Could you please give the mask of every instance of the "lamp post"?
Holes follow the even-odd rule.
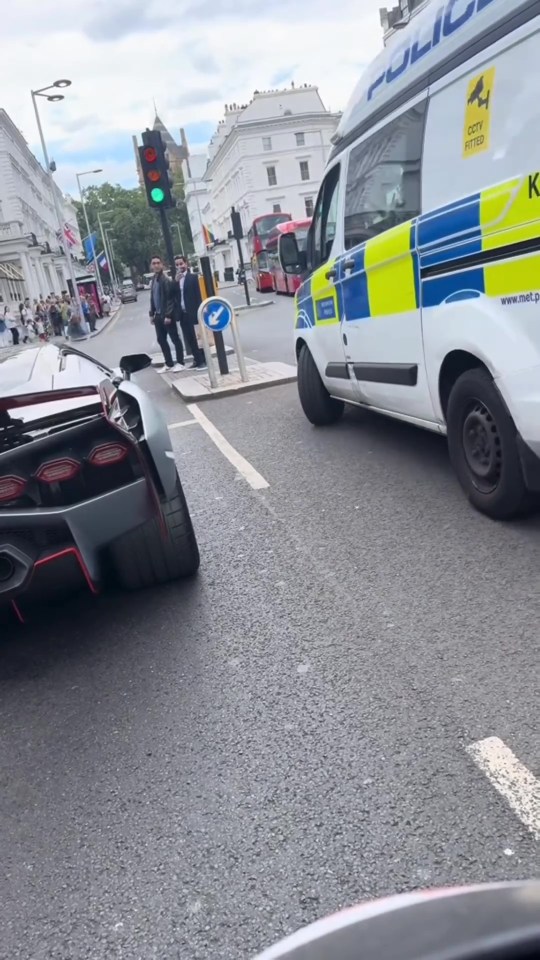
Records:
[[[117,238],[111,236],[106,230],[107,239],[111,253],[111,257],[114,264],[115,252],[113,242],[117,242]],[[118,281],[118,277],[116,272],[116,268],[114,268],[114,272],[117,288],[120,289],[120,285]]]
[[[181,226],[177,223],[174,224],[178,232],[181,251],[181,255],[185,256],[185,252],[184,247],[182,235],[180,227]]]
[[[76,174],[86,227],[93,259],[96,274],[96,278],[102,299],[104,295],[104,291],[98,263],[93,235],[91,234],[88,216],[84,196],[84,191],[81,185],[80,178],[88,175],[97,174],[103,172],[101,168],[93,170],[80,172]]]
[[[103,221],[98,214],[98,220],[101,234],[105,249],[107,254],[110,270],[111,279],[115,290],[118,289],[118,283],[114,261],[114,253],[110,239],[105,228],[106,225],[109,225],[107,221]]]
[[[42,96],[50,102],[58,102],[64,99],[64,95],[56,93],[52,94],[47,92],[51,90],[71,86],[71,80],[57,80],[52,84],[40,89],[31,91],[31,95],[47,173],[58,225],[60,242],[64,248],[68,271],[81,324],[84,319],[81,302],[74,271],[71,255],[66,250],[64,219],[60,211],[56,187],[49,159],[37,104],[37,97]]]

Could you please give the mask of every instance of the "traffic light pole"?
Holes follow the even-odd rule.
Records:
[[[232,232],[237,244],[239,262],[239,266],[243,280],[247,307],[251,305],[248,283],[243,256],[241,241],[244,236],[241,217],[238,211],[232,205],[231,210],[231,218]]]
[[[160,206],[159,211],[163,236],[169,265],[171,278],[175,280],[174,255],[174,251],[172,237],[166,209]]]
[[[244,289],[245,293],[246,302],[247,306],[251,306],[251,302],[245,265],[243,255],[241,240],[237,236],[236,241],[237,245],[239,262],[240,268],[242,272]]]
[[[213,333],[220,373],[224,375],[229,373],[228,361],[222,332],[218,331],[214,331]],[[207,256],[201,256],[200,259],[202,276],[203,276],[208,297],[212,297],[216,295],[214,280],[212,272],[210,258]]]

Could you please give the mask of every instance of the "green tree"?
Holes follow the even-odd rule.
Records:
[[[98,215],[107,225],[107,232],[113,239],[116,272],[121,276],[128,272],[135,278],[149,271],[150,258],[156,253],[166,260],[166,254],[158,212],[148,207],[145,192],[140,188],[126,189],[118,185],[106,183],[98,187],[91,186],[85,190],[85,202],[91,231],[98,234],[98,244],[101,248]],[[193,246],[186,206],[184,200],[183,181],[179,180],[175,185],[175,194],[180,206],[167,212],[171,228],[174,250],[179,249],[179,238],[176,224],[179,225],[186,255],[192,253]],[[76,203],[78,219],[81,236],[86,236],[87,231],[81,204]]]

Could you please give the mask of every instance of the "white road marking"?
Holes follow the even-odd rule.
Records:
[[[167,425],[169,430],[180,428],[196,424],[198,422],[194,419],[190,419],[184,421],[172,423]]]
[[[476,764],[487,776],[495,788],[505,799],[512,809],[536,838],[540,838],[540,783],[499,737],[490,737],[467,746],[467,751]]]
[[[269,484],[265,479],[226,439],[200,409],[197,404],[190,404],[187,408],[204,430],[220,451],[252,488],[257,490],[269,488]]]
[[[223,314],[225,307],[221,306],[210,315],[210,326],[218,326],[220,316]]]

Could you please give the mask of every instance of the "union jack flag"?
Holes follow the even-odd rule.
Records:
[[[59,242],[67,241],[67,244],[71,247],[76,246],[78,242],[76,234],[73,226],[68,222],[64,222],[64,236],[65,237],[61,238],[60,231],[56,231],[56,237]]]

